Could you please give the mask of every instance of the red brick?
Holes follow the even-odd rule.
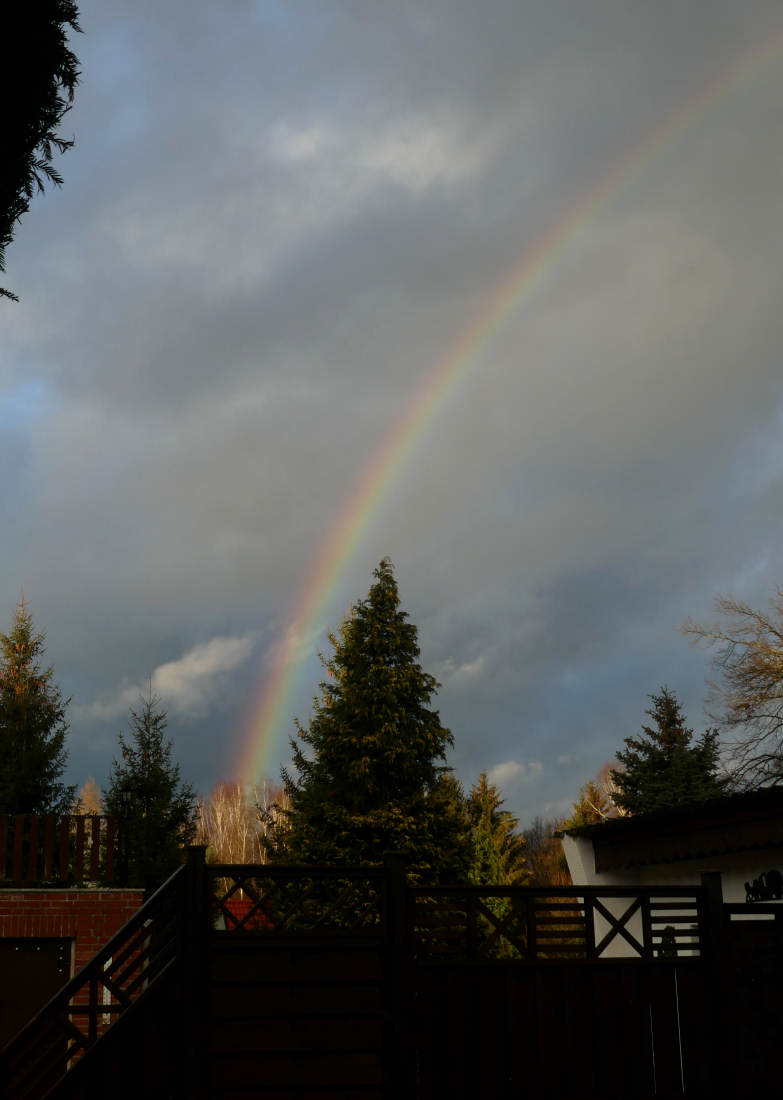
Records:
[[[10,892],[0,891],[0,936],[7,938],[65,937],[74,939],[74,961],[76,970],[84,966],[141,905],[142,897],[141,891],[123,891],[119,893],[85,890],[17,891]]]

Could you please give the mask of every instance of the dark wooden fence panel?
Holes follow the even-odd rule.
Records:
[[[219,1100],[251,1095],[259,1100],[306,1096],[311,1089],[323,1100],[381,1100],[385,1095],[386,1040],[384,943],[377,935],[358,942],[344,937],[280,937],[238,933],[212,936],[209,949],[207,1081],[210,1099]]]
[[[114,882],[116,861],[115,849],[117,832],[115,819],[99,815],[68,815],[58,820],[52,815],[0,814],[0,885],[82,885],[85,881],[108,884]]]
[[[778,907],[766,905],[738,906],[726,906],[727,917],[742,917],[747,919],[727,919],[725,931],[726,968],[723,976],[726,1005],[723,1029],[733,1065],[739,1068],[735,1087],[741,1095],[783,1097],[783,1073],[781,1055],[781,998],[783,994],[783,914]]]
[[[711,1070],[712,1034],[704,1018],[709,1013],[703,971],[699,963],[648,965],[620,960],[598,963],[461,965],[445,964],[421,965],[416,972],[417,993],[415,1029],[420,1100],[437,1100],[442,1097],[500,1100],[530,1096],[536,1100],[559,1100],[570,1095],[613,1099],[718,1095],[718,1084]]]
[[[721,1052],[721,1025],[722,995],[710,972],[696,967],[680,967],[676,971],[678,1007],[682,1045],[683,1071],[686,1095],[698,1098],[716,1095],[722,1090],[724,1095],[731,1095],[731,1082],[726,1079],[726,1072],[715,1052]]]

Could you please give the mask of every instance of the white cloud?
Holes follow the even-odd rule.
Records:
[[[359,194],[373,187],[379,180],[392,183],[416,196],[439,184],[461,183],[477,176],[500,143],[499,127],[487,127],[477,134],[468,117],[460,117],[456,111],[439,113],[428,112],[385,121],[333,127],[312,123],[276,122],[269,131],[266,152],[271,160],[284,164],[305,164],[320,173],[321,183],[339,182],[338,194],[351,206]]]
[[[251,633],[238,637],[216,637],[187,651],[177,660],[159,665],[152,673],[149,683],[154,694],[159,696],[165,709],[171,714],[181,719],[200,718],[219,701],[226,674],[241,665],[250,656],[256,640]],[[79,718],[91,720],[107,720],[127,714],[129,708],[137,706],[140,696],[146,696],[147,684],[136,684],[123,687],[112,695],[72,708]]]
[[[415,195],[420,194],[435,184],[460,182],[471,177],[481,169],[484,149],[477,147],[479,143],[470,141],[463,127],[452,120],[421,118],[399,122],[377,134],[367,134],[355,151],[357,166],[386,179]]]
[[[514,784],[522,779],[532,779],[538,777],[543,771],[542,762],[534,760],[525,762],[521,761],[509,760],[494,766],[488,773],[488,778],[490,782],[500,787]]]
[[[453,658],[448,658],[439,665],[437,678],[443,683],[447,682],[453,686],[458,686],[462,683],[471,681],[484,672],[486,665],[486,657],[482,654],[473,660],[457,665]]]
[[[314,125],[296,127],[287,123],[279,122],[272,127],[269,138],[270,152],[274,159],[295,163],[315,160],[336,144],[336,135],[322,126]]]

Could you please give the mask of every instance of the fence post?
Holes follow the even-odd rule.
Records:
[[[389,1096],[401,1100],[411,1095],[409,1083],[413,1068],[411,1064],[408,1019],[414,1008],[412,1001],[414,992],[409,981],[408,923],[405,868],[407,852],[384,852],[384,908],[388,1028],[387,1061]]]
[[[184,1096],[191,1100],[198,1100],[205,1095],[203,1053],[207,1045],[205,1014],[207,997],[208,965],[207,955],[209,911],[208,887],[205,859],[206,845],[194,845],[187,848],[186,874],[182,900],[182,958],[181,1007],[182,1032],[181,1045],[181,1078]]]
[[[734,1097],[734,1036],[731,1021],[731,968],[733,963],[728,939],[723,906],[722,875],[720,871],[709,871],[701,874],[704,903],[703,913],[706,936],[706,952],[708,968],[708,995],[712,1001],[714,1054],[712,1061],[716,1074],[716,1085],[727,1096]],[[701,951],[705,953],[705,945],[702,938]]]

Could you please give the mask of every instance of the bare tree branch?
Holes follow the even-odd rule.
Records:
[[[711,663],[721,676],[708,682],[709,691],[707,701],[710,717],[725,731],[737,731],[728,744],[733,778],[740,787],[750,787],[783,782],[783,589],[779,588],[769,602],[770,612],[754,609],[744,602],[720,595],[715,601],[716,611],[726,619],[710,625],[698,624],[689,619],[682,626],[683,633],[697,643],[703,641],[716,649]]]

